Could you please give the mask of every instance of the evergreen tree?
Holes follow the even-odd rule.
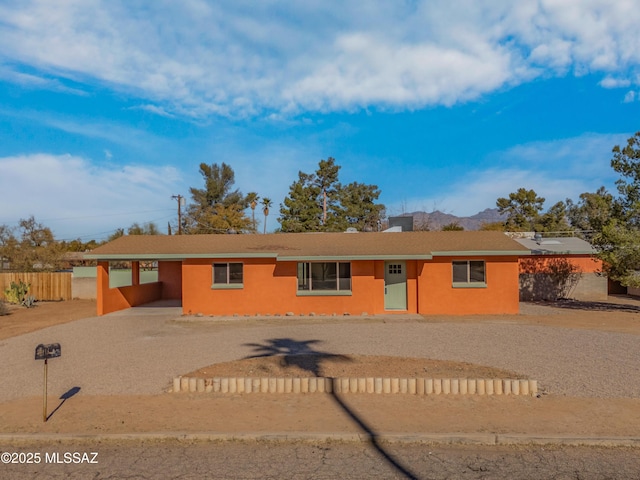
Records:
[[[343,187],[339,186],[339,205],[334,208],[336,213],[334,220],[336,229],[341,231],[351,227],[355,228],[360,231],[373,231],[377,230],[377,223],[382,218],[384,210],[384,205],[374,203],[380,195],[380,191],[376,185],[368,185],[356,182],[353,182]]]
[[[615,215],[614,210],[614,198],[603,185],[594,193],[581,193],[579,202],[575,203],[570,199],[566,199],[567,211],[567,215],[572,226],[578,230],[584,238],[591,240],[595,234],[602,232],[603,228],[611,219]]]
[[[240,232],[251,230],[252,222],[243,211],[248,205],[247,200],[238,189],[232,189],[235,182],[233,169],[225,163],[208,165],[203,162],[200,166],[200,172],[205,182],[205,189],[189,188],[194,203],[188,206],[185,220],[185,233],[194,234]]]
[[[622,176],[616,183],[620,195],[610,203],[609,197],[602,195],[598,205],[603,205],[603,210],[610,209],[610,217],[594,235],[593,242],[599,249],[599,257],[604,261],[606,274],[614,280],[620,281],[622,285],[640,287],[640,131],[633,136],[629,138],[625,147],[615,146],[613,150],[612,168]],[[603,212],[591,216],[599,219],[605,216]]]
[[[200,172],[205,182],[205,189],[190,188],[190,192],[193,200],[197,207],[202,208],[213,207],[220,204],[227,206],[233,204],[238,204],[243,205],[245,201],[242,195],[238,189],[232,190],[235,180],[235,174],[233,170],[230,166],[223,162],[221,165],[216,164],[208,165],[204,163],[200,163]]]
[[[338,172],[341,167],[335,164],[335,160],[329,156],[329,160],[320,160],[317,171],[312,174],[298,172],[298,179],[290,186],[289,193],[280,207],[280,217],[281,231],[288,232],[342,231],[349,227],[354,227],[360,230],[376,229],[377,224],[384,214],[384,206],[374,202],[379,198],[380,192],[377,186],[354,182],[344,186],[338,182]]]
[[[297,181],[292,184],[289,189],[289,194],[284,200],[280,207],[280,217],[278,221],[281,225],[281,231],[286,232],[306,232],[321,231],[322,206],[316,201],[320,194],[320,190],[313,182],[315,176],[299,172]]]
[[[621,174],[621,178],[616,181],[617,188],[620,195],[618,199],[618,207],[617,216],[631,227],[636,229],[640,228],[640,131],[633,136],[629,138],[625,147],[615,146],[613,150],[614,157],[611,161],[611,166],[617,173]]]
[[[509,231],[534,231],[540,215],[545,199],[537,196],[535,190],[528,190],[524,188],[519,188],[517,192],[509,194],[509,198],[498,198],[496,204],[500,214],[507,214],[508,218],[505,222],[505,228]]]
[[[319,167],[315,174],[313,182],[318,188],[320,192],[322,200],[322,224],[326,226],[328,222],[329,211],[334,209],[338,200],[338,195],[340,188],[338,181],[338,172],[341,167],[335,164],[335,158],[329,157],[326,161],[322,159],[319,163]]]
[[[567,208],[564,202],[560,201],[555,204],[545,213],[539,217],[534,230],[538,232],[548,232],[561,233],[572,232],[573,228],[569,224],[567,220]]]

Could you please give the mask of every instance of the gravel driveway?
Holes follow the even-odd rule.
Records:
[[[63,356],[49,361],[49,393],[58,396],[73,387],[80,387],[83,393],[96,395],[159,394],[168,388],[173,377],[213,363],[235,360],[255,353],[247,344],[267,344],[270,339],[289,339],[299,342],[317,341],[312,348],[318,351],[342,354],[409,356],[468,362],[515,371],[537,379],[544,390],[551,394],[588,397],[640,397],[640,336],[609,332],[484,322],[480,324],[458,323],[427,323],[407,317],[389,317],[387,321],[364,322],[354,318],[345,318],[343,322],[330,321],[325,324],[297,324],[295,318],[283,317],[280,322],[270,321],[268,325],[242,319],[230,321],[181,321],[180,308],[137,308],[100,317],[89,318],[0,341],[0,401],[42,394],[43,362],[33,360],[36,344],[60,342]]]

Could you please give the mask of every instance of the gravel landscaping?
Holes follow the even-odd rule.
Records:
[[[542,326],[518,322],[518,316],[489,318],[480,316],[476,321],[449,321],[439,318],[432,321],[416,316],[325,318],[282,317],[263,320],[239,318],[229,319],[191,319],[182,317],[178,308],[138,308],[101,317],[87,318],[0,341],[0,363],[2,367],[0,401],[42,394],[42,361],[34,361],[34,349],[40,343],[62,343],[62,356],[49,362],[49,383],[51,394],[61,394],[75,386],[80,387],[83,393],[96,395],[155,394],[168,390],[173,377],[217,363],[237,360],[264,352],[296,354],[302,353],[426,358],[470,363],[514,372],[538,380],[541,390],[550,395],[610,398],[617,397],[640,398],[640,335],[599,330]],[[525,305],[522,318],[530,315],[563,316],[562,310],[542,305]],[[630,319],[640,317],[637,313],[629,312]]]

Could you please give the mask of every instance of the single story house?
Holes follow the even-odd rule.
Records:
[[[97,310],[99,315],[162,299],[180,300],[184,314],[221,315],[325,315],[401,313],[437,314],[513,314],[519,311],[519,257],[529,254],[529,249],[500,232],[464,231],[460,232],[414,232],[324,233],[154,236],[146,235],[124,236],[95,249],[84,258],[97,260]],[[131,285],[110,286],[110,271],[126,262],[130,263]],[[157,280],[148,283],[140,282],[140,262],[157,263]]]
[[[601,260],[595,256],[596,252],[590,243],[577,237],[544,237],[531,233],[527,236],[522,238],[514,238],[517,242],[531,251],[531,256],[520,258],[520,286],[521,300],[525,301],[538,300],[555,300],[561,298],[589,301],[602,301],[607,299],[608,291],[608,280],[603,274],[603,265]]]

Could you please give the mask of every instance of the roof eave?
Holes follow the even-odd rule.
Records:
[[[414,255],[320,255],[316,256],[312,255],[286,256],[279,256],[277,261],[330,261],[375,260],[386,260],[390,261],[397,260],[429,260],[433,258],[433,256],[429,254],[418,254]]]
[[[530,255],[532,251],[528,250],[472,250],[468,251],[436,251],[432,252],[433,257],[438,257],[455,256],[459,257],[464,256],[464,257],[473,256],[515,256]]]
[[[245,258],[277,258],[277,253],[209,253],[187,254],[148,254],[86,254],[85,259],[109,261],[125,261],[152,260],[177,261],[187,259],[196,259],[205,258],[210,259]]]

